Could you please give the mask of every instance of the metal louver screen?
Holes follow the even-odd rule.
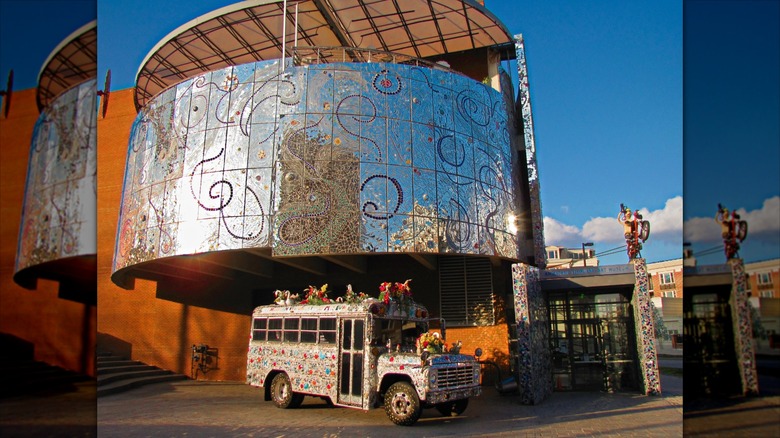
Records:
[[[439,257],[439,265],[440,307],[442,316],[448,326],[480,326],[491,325],[495,323],[494,318],[492,274],[490,261],[485,258],[459,257]]]

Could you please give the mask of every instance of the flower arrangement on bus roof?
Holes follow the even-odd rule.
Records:
[[[357,304],[362,302],[366,300],[371,297],[364,293],[365,292],[360,292],[356,294],[353,290],[351,284],[347,284],[347,291],[344,297],[337,298],[337,301],[342,301],[351,304]]]
[[[418,351],[427,351],[430,353],[437,353],[439,354],[444,352],[444,341],[438,332],[426,332],[421,334],[417,341]]]
[[[305,297],[299,304],[304,304],[317,305],[328,304],[332,302],[327,296],[328,292],[327,290],[328,284],[323,284],[319,289],[311,285],[303,291],[307,293]]]
[[[397,283],[385,282],[381,283],[379,287],[380,293],[379,300],[388,305],[392,299],[392,301],[402,302],[411,301],[412,297],[412,293],[409,284],[413,280],[408,279],[403,283]]]

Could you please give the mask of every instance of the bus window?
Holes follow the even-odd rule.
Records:
[[[271,342],[281,342],[282,338],[281,334],[282,334],[282,318],[274,318],[268,320],[268,335],[267,340]]]
[[[344,320],[343,329],[343,336],[342,349],[346,350],[350,350],[352,345],[352,320],[346,319],[348,320]]]
[[[284,342],[299,342],[299,318],[284,318]]]
[[[253,340],[260,341],[266,341],[266,336],[267,320],[263,318],[259,318],[254,320],[253,327]]]
[[[319,321],[319,343],[323,343],[332,344],[336,343],[336,318],[321,318]]]
[[[317,318],[301,318],[301,326],[300,343],[316,343],[317,337]]]
[[[364,341],[364,326],[363,321],[355,321],[354,340],[354,350],[362,350]]]

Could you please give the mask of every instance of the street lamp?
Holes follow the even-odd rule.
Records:
[[[592,242],[585,242],[587,243],[582,243],[583,262],[583,266],[587,266],[586,259],[587,261],[587,253],[585,252],[585,248],[586,246],[590,247],[594,245],[594,243]]]

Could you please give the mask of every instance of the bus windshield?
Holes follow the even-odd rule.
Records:
[[[420,322],[410,322],[398,320],[380,319],[375,319],[372,340],[372,344],[384,346],[390,344],[393,350],[399,349],[402,352],[416,352],[416,341],[421,334],[428,331],[428,324]]]

